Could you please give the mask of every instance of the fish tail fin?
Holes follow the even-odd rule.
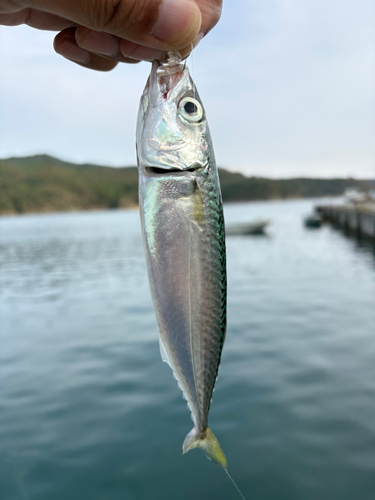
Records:
[[[216,464],[220,465],[227,470],[228,466],[227,460],[223,452],[217,439],[209,427],[208,427],[202,432],[200,432],[194,427],[187,435],[184,441],[183,446],[183,454],[194,448],[199,447],[204,451],[207,457]]]

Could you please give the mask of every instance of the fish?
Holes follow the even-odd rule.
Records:
[[[222,198],[212,141],[204,107],[187,67],[176,54],[171,54],[167,65],[155,60],[140,102],[137,123],[136,142],[139,178],[139,203],[142,231],[151,295],[158,325],[161,356],[171,367],[190,409],[194,426],[183,442],[183,453],[197,447],[201,448],[211,461],[228,469],[227,460],[216,437],[208,426],[208,416],[226,334],[227,286],[225,234]]]

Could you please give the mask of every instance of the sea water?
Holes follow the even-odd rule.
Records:
[[[124,211],[34,215],[0,218],[0,500],[224,500],[239,498],[223,469],[209,462],[199,449],[181,456],[182,441],[193,424],[169,367],[160,360],[158,334],[147,281],[138,212]],[[250,221],[261,216],[271,220],[266,236],[228,236],[228,332],[210,414],[210,424],[228,458],[229,470],[249,500],[375,500],[375,251],[372,243],[352,239],[329,225],[313,231],[303,227],[303,217],[312,211],[315,200],[231,204],[225,207],[226,222]]]

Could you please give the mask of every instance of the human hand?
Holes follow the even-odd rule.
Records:
[[[108,71],[114,68],[118,62],[136,63],[142,60],[151,61],[155,59],[164,60],[168,50],[179,50],[182,57],[186,57],[202,38],[213,28],[220,18],[222,0],[0,0],[0,25],[12,26],[26,24],[36,29],[60,31],[54,41],[54,48],[60,55],[85,67],[97,70]]]

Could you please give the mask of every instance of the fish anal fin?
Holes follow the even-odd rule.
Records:
[[[163,361],[164,362],[168,364],[171,368],[173,370],[172,362],[171,361],[169,357],[166,349],[161,336],[159,333],[159,344],[161,357]]]
[[[163,361],[169,365],[172,370],[173,374],[173,377],[176,379],[178,386],[182,392],[182,396],[187,402],[187,406],[191,413],[191,417],[195,425],[196,421],[193,411],[192,406],[189,400],[188,396],[185,392],[182,384],[180,381],[178,376],[173,366],[173,364],[170,358],[166,349],[162,338],[159,334],[159,339],[160,353]]]

